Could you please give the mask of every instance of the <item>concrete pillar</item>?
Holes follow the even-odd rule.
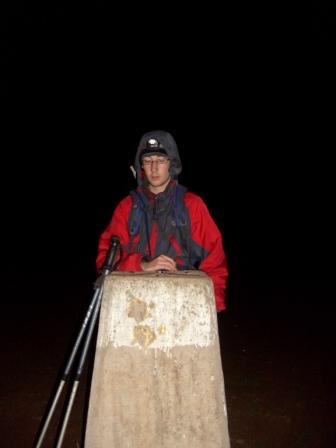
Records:
[[[216,313],[212,281],[201,271],[186,271],[175,273],[113,273],[106,278],[100,317],[86,431],[85,448],[230,448],[229,440],[224,383],[220,353]]]

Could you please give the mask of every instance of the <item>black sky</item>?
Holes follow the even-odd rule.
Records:
[[[82,272],[92,276],[98,236],[108,222],[116,202],[135,185],[129,170],[140,135],[151,129],[166,129],[176,137],[184,167],[180,182],[203,197],[221,230],[234,281],[285,288],[319,287],[332,284],[332,263],[334,243],[332,216],[334,170],[330,157],[334,144],[331,138],[334,125],[333,100],[333,78],[331,54],[334,43],[335,7],[330,3],[313,2],[304,11],[274,7],[228,6],[221,11],[195,7],[186,14],[167,4],[166,9],[145,11],[138,8],[122,13],[101,2],[87,6],[56,5],[32,7],[25,2],[15,2],[2,17],[2,107],[4,111],[2,153],[8,160],[1,165],[9,180],[2,179],[4,214],[3,222],[4,272],[12,274],[22,269],[28,272]]]

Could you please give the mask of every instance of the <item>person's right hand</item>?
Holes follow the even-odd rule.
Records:
[[[161,255],[157,257],[150,261],[141,261],[141,267],[143,271],[145,271],[149,272],[161,270],[176,271],[176,265],[175,261],[171,258],[167,256],[163,255]]]

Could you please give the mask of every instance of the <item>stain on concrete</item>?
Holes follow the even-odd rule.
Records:
[[[160,335],[161,335],[165,334],[166,330],[166,326],[163,324],[161,324],[158,329],[159,336]]]
[[[133,296],[130,300],[129,302],[128,313],[128,317],[133,318],[135,319],[137,323],[139,323],[151,316],[151,310],[156,306],[151,302],[148,304],[144,301],[137,298]]]
[[[133,333],[134,339],[133,343],[137,343],[143,347],[145,348],[149,346],[152,342],[153,343],[156,338],[155,332],[147,325],[138,325],[134,327]]]

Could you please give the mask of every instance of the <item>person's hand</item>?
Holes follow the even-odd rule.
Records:
[[[176,271],[176,264],[174,260],[169,257],[164,255],[161,255],[148,262],[146,261],[141,261],[141,267],[143,271],[145,271],[149,272],[163,270],[172,271]]]

